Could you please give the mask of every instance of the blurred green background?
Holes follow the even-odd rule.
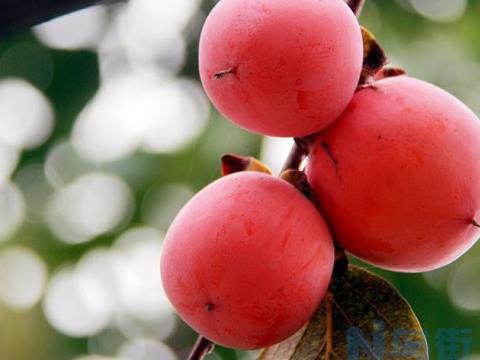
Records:
[[[202,23],[215,1],[177,0],[131,0],[127,3],[103,7],[97,6],[0,39],[0,359],[23,360],[101,359],[168,360],[185,358],[196,337],[172,312],[160,285],[158,265],[163,235],[176,212],[198,190],[219,176],[219,157],[225,153],[237,153],[259,157],[278,171],[293,141],[287,139],[262,138],[242,131],[220,117],[209,104],[197,79],[197,42]],[[480,115],[480,0],[368,0],[360,21],[380,39],[394,65],[402,66],[412,75],[432,82],[452,92]],[[480,327],[480,244],[455,263],[438,271],[421,275],[384,273],[411,303],[428,335],[432,359],[480,359]],[[441,328],[456,330],[458,334],[446,341],[457,345],[450,357],[442,357],[437,339]],[[208,359],[250,359],[255,355],[218,348]],[[471,341],[471,355],[465,358],[461,347]]]

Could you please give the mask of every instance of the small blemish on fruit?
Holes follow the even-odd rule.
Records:
[[[245,231],[248,236],[251,236],[255,234],[255,231],[254,227],[253,222],[247,219],[246,221],[245,219],[244,225]]]
[[[384,68],[377,72],[375,76],[376,81],[377,80],[384,79],[394,77],[401,76],[406,74],[406,70],[399,68]]]
[[[228,75],[232,75],[236,74],[236,68],[234,67],[232,68],[227,69],[214,73],[213,77],[216,79],[221,79],[226,76]]]
[[[291,237],[291,229],[288,229],[286,232],[282,241],[281,248],[281,252],[283,253],[287,245],[287,244]]]
[[[308,93],[305,91],[297,91],[297,103],[300,110],[303,110],[308,109]]]
[[[214,304],[213,304],[209,302],[205,305],[205,310],[208,312],[212,311],[215,307]]]
[[[381,135],[380,133],[377,137],[378,141],[379,140],[383,139],[382,133]]]

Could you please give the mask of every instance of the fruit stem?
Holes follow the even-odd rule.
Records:
[[[212,351],[215,345],[209,340],[201,336],[199,336],[187,360],[203,360],[205,357],[207,355]]]
[[[306,153],[304,149],[303,149],[295,142],[291,149],[287,159],[284,164],[282,168],[281,173],[282,173],[287,170],[298,170],[302,161],[303,161],[306,156]]]
[[[347,3],[357,17],[359,16],[362,9],[365,3],[365,0],[347,0]]]
[[[480,226],[479,222],[476,221],[476,219],[473,219],[471,222],[472,225],[476,227],[480,228]]]
[[[287,170],[299,170],[300,166],[302,162],[307,156],[309,152],[310,146],[316,138],[316,134],[314,134],[309,136],[301,138],[294,138],[295,143],[293,145],[280,173],[281,174]]]

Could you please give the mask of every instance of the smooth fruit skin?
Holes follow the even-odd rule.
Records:
[[[480,123],[476,116],[459,100],[439,88],[425,82],[402,76],[379,81],[356,94],[343,116],[318,137],[313,147],[307,167],[307,176],[337,239],[348,252],[370,263],[386,269],[407,272],[418,272],[431,270],[444,266],[459,257],[473,245],[480,234],[480,230],[471,223],[473,219],[480,219]]]
[[[172,224],[166,236],[161,261],[161,275],[165,291],[181,318],[202,335],[214,342],[228,347],[242,349],[256,349],[279,342],[295,333],[307,322],[323,298],[331,277],[334,254],[333,243],[326,225],[317,210],[303,195],[287,182],[265,174],[250,172],[242,172],[224,177],[209,185],[195,196],[181,211]]]
[[[201,80],[208,95],[219,111],[242,128],[265,135],[292,137],[304,136],[319,131],[334,121],[343,111],[352,97],[360,76],[363,54],[362,36],[357,19],[343,0],[221,0],[208,16],[202,31],[199,48],[199,64]]]

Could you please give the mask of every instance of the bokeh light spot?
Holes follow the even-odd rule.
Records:
[[[98,167],[79,156],[69,141],[63,141],[56,144],[48,153],[44,166],[45,175],[50,185],[55,188],[60,188],[65,186],[72,182],[77,178],[93,171]]]
[[[261,154],[260,159],[264,162],[271,168],[274,173],[279,174],[284,162],[288,155],[293,145],[293,140],[286,138],[264,137],[261,150]]]
[[[53,110],[47,98],[38,90],[26,81],[12,78],[0,81],[0,142],[20,149],[25,148],[29,149],[41,145],[49,136],[53,129]]]
[[[161,342],[151,339],[136,339],[136,340],[126,343],[122,346],[120,350],[118,355],[121,359],[136,360],[156,360],[160,359],[165,360],[175,360],[178,358],[175,354],[168,346]]]
[[[80,10],[54,19],[37,26],[33,28],[34,33],[40,41],[41,41],[47,46],[54,48],[70,50],[94,48],[99,40],[107,24],[107,14],[106,9],[102,6],[94,6],[86,9]]]
[[[448,282],[448,294],[452,302],[461,309],[471,311],[480,311],[480,283],[478,280],[478,275],[480,271],[480,258],[470,258],[461,263],[452,274]]]
[[[130,229],[118,238],[114,246],[114,250],[123,258],[127,265],[128,273],[123,280],[121,289],[120,300],[127,315],[133,318],[143,322],[149,323],[153,321],[157,321],[159,325],[165,322],[171,324],[172,308],[165,294],[160,280],[159,267],[159,260],[161,255],[162,243],[162,237],[158,231],[154,229],[146,227]]]
[[[209,112],[209,103],[198,83],[188,80],[179,80],[165,83],[156,90],[149,94],[149,98],[144,98],[145,104],[144,108],[149,110],[148,115],[145,114],[148,124],[143,139],[143,149],[148,152],[159,153],[166,153],[178,151],[202,133],[207,124]]]
[[[106,173],[99,172],[85,175],[79,178],[64,188],[57,190],[50,202],[47,214],[47,220],[51,230],[59,239],[68,243],[79,243],[87,241],[98,235],[112,231],[130,218],[133,208],[133,195],[129,187],[120,177]]]
[[[431,20],[448,22],[457,20],[463,15],[466,10],[467,6],[467,0],[410,0],[412,7],[419,13],[425,17]]]
[[[51,325],[60,332],[67,335],[75,337],[83,337],[90,336],[102,330],[110,322],[113,312],[113,306],[108,295],[98,280],[94,277],[89,277],[82,274],[78,274],[72,269],[64,269],[55,275],[50,281],[48,285],[43,305],[44,314]]]
[[[151,190],[146,196],[142,204],[142,218],[144,223],[157,228],[163,231],[167,231],[170,224],[178,212],[194,194],[190,188],[184,185],[178,184],[170,184]]]
[[[0,252],[0,301],[2,301],[14,309],[23,310],[27,310],[33,307],[40,299],[43,293],[47,275],[47,268],[43,260],[35,253],[31,250],[26,248],[15,246],[17,247],[10,247]]]
[[[5,240],[12,236],[20,228],[25,216],[25,202],[22,194],[18,187],[12,183],[7,183],[0,186],[0,240]]]

